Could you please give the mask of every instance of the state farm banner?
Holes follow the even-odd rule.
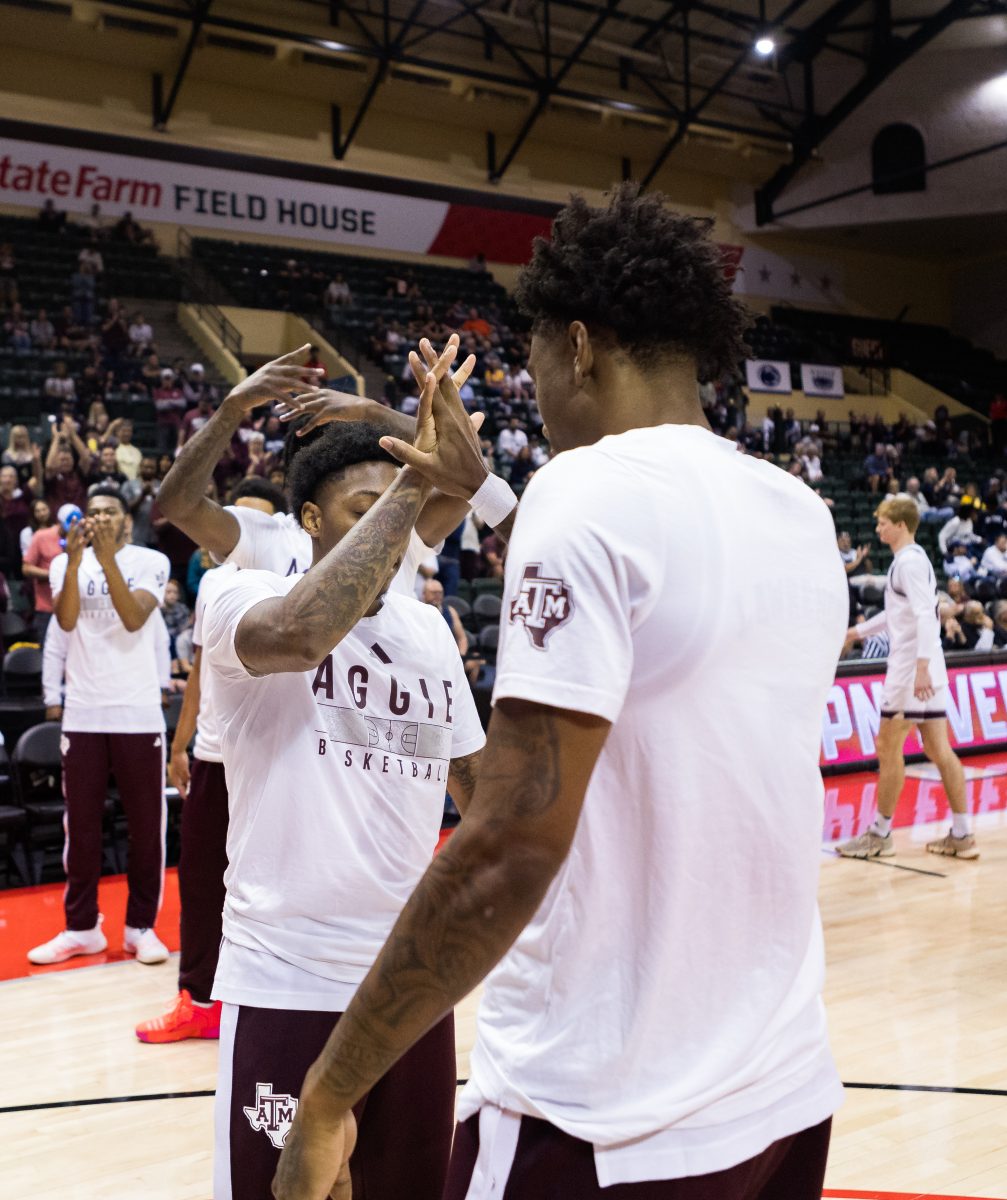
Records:
[[[884,674],[838,677],[830,692],[823,720],[821,766],[828,767],[870,762],[876,758],[876,739],[880,718],[880,698]],[[949,667],[949,734],[952,746],[961,749],[1007,745],[1007,663],[969,667]],[[907,738],[906,753],[923,753],[917,732]]]
[[[106,216],[116,217],[129,210],[140,223],[165,222],[210,230],[302,238],[326,243],[465,258],[483,251],[492,262],[525,262],[530,256],[533,236],[551,232],[548,216],[303,180],[275,174],[201,166],[178,161],[25,141],[0,137],[0,201],[38,208],[48,199],[71,214],[85,214],[97,202]]]
[[[843,399],[845,393],[842,367],[837,366],[810,364],[801,364],[801,377],[802,389],[807,396]]]
[[[791,372],[789,362],[765,360],[746,360],[746,376],[748,389],[753,392],[787,394],[792,391]]]

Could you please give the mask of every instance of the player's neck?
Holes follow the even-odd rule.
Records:
[[[642,372],[632,365],[614,366],[599,382],[607,401],[600,416],[600,436],[623,433],[633,429],[654,427],[667,424],[709,427],[699,399],[695,367],[691,363],[673,365],[659,370]]]
[[[906,547],[915,544],[915,538],[913,534],[908,533],[903,536],[897,538],[893,538],[889,544],[893,554],[896,554]]]

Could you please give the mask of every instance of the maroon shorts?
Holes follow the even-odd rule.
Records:
[[[821,1200],[832,1120],[777,1142],[756,1157],[728,1169],[702,1176],[600,1187],[596,1175],[593,1145],[564,1133],[544,1120],[522,1117],[516,1147],[504,1163],[480,1163],[480,1175],[487,1183],[472,1183],[480,1151],[478,1115],[457,1126],[448,1182],[443,1200]]]
[[[339,1013],[264,1009],[224,1004],[221,1024],[215,1126],[214,1200],[272,1200],[271,1183],[305,1075],[339,1020]],[[450,1156],[456,1080],[456,1064],[453,1015],[440,1022],[393,1067],[354,1109],[358,1125],[357,1143],[350,1163],[354,1200],[441,1200]]]

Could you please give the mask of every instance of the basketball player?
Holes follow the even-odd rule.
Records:
[[[885,498],[876,511],[878,538],[892,549],[894,557],[887,576],[884,609],[874,617],[850,628],[849,636],[862,640],[887,629],[890,642],[876,745],[879,762],[876,817],[865,833],[837,847],[839,855],[856,858],[889,857],[895,854],[891,828],[905,776],[903,748],[908,732],[917,725],[925,754],[938,768],[951,807],[952,825],[948,835],[927,844],[928,852],[973,860],[979,856],[967,804],[963,769],[949,742],[947,722],[948,676],[942,648],[935,573],[926,553],[914,540],[920,520],[919,509],[909,496]]]
[[[576,198],[555,220],[551,242],[539,241],[518,285],[517,301],[533,323],[530,369],[556,458],[536,473],[518,511],[507,566],[502,645],[484,767],[464,820],[415,889],[383,950],[306,1080],[273,1189],[280,1200],[347,1195],[355,1103],[392,1063],[489,973],[445,1196],[450,1200],[602,1200],[820,1200],[832,1113],[842,1100],[821,1003],[823,948],[816,898],[823,801],[819,764],[821,719],[847,623],[847,590],[827,508],[797,480],[710,433],[698,398],[697,377],[718,378],[743,356],[744,309],[734,300],[706,222],[678,216],[624,184],[601,211]],[[436,481],[435,464],[387,438],[381,443]],[[773,621],[781,588],[789,602],[787,623]],[[689,594],[681,586],[682,563],[689,563]]]
[[[334,1027],[435,849],[447,783],[463,812],[472,790],[484,737],[459,655],[446,624],[431,607],[387,590],[428,488],[380,448],[375,426],[348,424],[334,427],[295,459],[290,484],[293,505],[314,545],[313,565],[303,577],[242,570],[215,591],[203,617],[203,654],[211,666],[231,807],[223,939],[213,995],[224,1002],[216,1115],[215,1196],[242,1200],[270,1200],[270,1183],[306,1071]],[[453,1024],[449,1016],[437,1024],[363,1102],[355,1174],[358,1194],[377,1200],[440,1200],[450,1147],[455,1081]],[[430,421],[423,415],[417,435],[431,445]]]
[[[135,1034],[143,1042],[160,1044],[193,1038],[212,1039],[219,1037],[220,1003],[210,999],[221,939],[228,818],[228,797],[211,678],[202,661],[202,624],[207,596],[238,568],[222,567],[203,574],[196,600],[193,633],[195,656],[172,742],[169,773],[183,800],[180,835],[181,847],[178,876],[181,911],[178,994],[167,1013],[137,1025]],[[231,498],[235,508],[251,508],[268,516],[288,511],[282,490],[265,481],[252,478],[241,481]],[[188,749],[194,735],[193,761],[190,769]]]
[[[88,497],[86,519],[68,530],[66,552],[53,561],[50,572],[56,620],[68,636],[62,746],[66,836],[65,930],[28,952],[35,964],[58,963],[77,955],[99,953],[107,947],[97,895],[102,859],[103,815],[110,769],[118,785],[129,828],[128,899],[123,949],[145,964],[162,963],[169,953],[153,929],[161,901],[164,865],[166,809],[164,799],[165,732],[158,655],[158,615],[170,569],[164,554],[129,543],[127,508],[117,488],[99,484]]]

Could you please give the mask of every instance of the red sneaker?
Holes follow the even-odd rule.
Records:
[[[172,1009],[164,1015],[138,1025],[135,1032],[139,1040],[148,1043],[165,1043],[191,1039],[219,1039],[221,1011],[221,1002],[214,1002],[208,1007],[195,1005],[189,992],[183,988],[179,993]]]

